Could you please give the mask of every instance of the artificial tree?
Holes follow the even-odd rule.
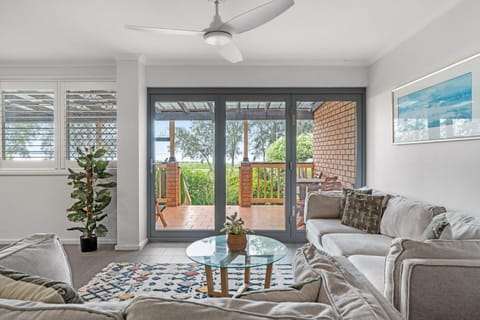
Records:
[[[80,238],[82,251],[95,251],[97,248],[97,237],[105,237],[108,231],[106,226],[100,222],[106,218],[108,214],[103,211],[111,202],[111,194],[109,189],[116,187],[116,182],[105,180],[112,177],[112,174],[106,171],[109,162],[102,159],[106,152],[104,148],[86,147],[87,148],[76,148],[78,155],[76,161],[81,170],[77,172],[69,167],[68,185],[72,185],[74,189],[70,196],[76,200],[72,206],[67,209],[68,214],[67,217],[69,221],[83,224],[83,226],[69,228],[66,230],[79,230],[82,234]]]

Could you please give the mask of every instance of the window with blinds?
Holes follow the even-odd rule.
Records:
[[[78,155],[76,149],[92,146],[104,148],[106,152],[104,159],[109,160],[117,160],[117,129],[116,114],[117,110],[116,103],[116,92],[109,90],[66,90],[66,160],[74,160]]]
[[[2,160],[53,160],[55,157],[55,127],[54,120],[55,92],[48,90],[1,90],[1,122],[2,126],[1,139]]]

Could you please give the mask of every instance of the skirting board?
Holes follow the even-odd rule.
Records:
[[[116,251],[133,251],[142,250],[148,242],[148,239],[144,239],[144,240],[139,243],[141,244],[126,244],[116,245],[115,248]]]
[[[79,238],[69,239],[60,239],[63,245],[78,245],[79,243]],[[116,239],[100,238],[98,240],[99,245],[100,244],[106,244],[113,245],[117,243]],[[0,239],[0,245],[7,245],[16,241],[21,240],[19,239]]]

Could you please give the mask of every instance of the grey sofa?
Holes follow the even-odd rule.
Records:
[[[342,208],[344,204],[344,192],[317,192],[307,195],[305,207],[306,232],[308,240],[319,250],[334,256],[344,258],[345,264],[349,264],[357,270],[408,320],[433,319],[480,319],[480,232],[480,219],[457,212],[447,212],[445,208],[400,196],[386,195],[379,234],[369,234],[341,223]],[[441,234],[440,239],[424,240],[424,233],[434,217],[447,220],[448,226]],[[377,195],[382,193],[374,190]]]
[[[0,320],[49,320],[57,319],[80,320],[122,320],[172,319],[247,320],[276,319],[381,319],[402,320],[400,313],[391,306],[382,295],[378,293],[360,273],[353,268],[343,268],[342,263],[328,255],[318,251],[313,245],[307,245],[297,251],[294,264],[294,277],[300,282],[293,288],[277,288],[249,293],[232,298],[216,298],[192,301],[166,299],[155,297],[138,297],[132,301],[117,303],[53,304],[12,299],[5,296],[0,284]],[[36,234],[16,242],[0,250],[0,265],[23,272],[71,284],[71,273],[67,258],[58,237],[52,234]]]

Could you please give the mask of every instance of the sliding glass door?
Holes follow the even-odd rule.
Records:
[[[275,235],[279,238],[288,238],[286,197],[286,112],[288,101],[288,97],[266,95],[254,96],[228,96],[225,102],[226,112],[225,156],[226,168],[226,205],[225,214],[230,215],[237,212],[244,221],[247,228],[257,231],[262,234],[270,234]]]
[[[211,234],[215,229],[215,110],[216,104],[215,97],[183,95],[184,96],[164,96],[156,97],[150,108],[150,139],[152,148],[149,162],[151,176],[150,191],[151,214],[154,218],[152,222],[153,232],[160,235],[163,231],[171,239],[179,238],[185,235],[194,237]]]
[[[305,232],[303,212],[307,193],[320,190],[324,177],[337,176],[338,186],[362,185],[364,173],[363,151],[364,127],[364,89],[344,89],[334,94],[322,91],[336,91],[332,89],[223,89],[149,89],[149,124],[148,128],[149,150],[149,238],[171,241],[188,241],[219,233],[227,216],[237,212],[244,220],[246,226],[260,234],[269,236],[285,241],[305,241]]]

